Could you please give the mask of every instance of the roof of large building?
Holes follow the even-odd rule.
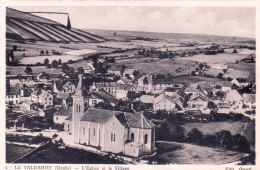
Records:
[[[62,107],[58,110],[56,110],[58,111],[54,113],[54,115],[59,116],[67,116],[72,115],[72,107],[67,108],[67,107],[64,106]]]
[[[86,32],[85,31],[73,28],[69,28],[55,21],[34,15],[30,13],[20,11],[10,8],[6,8],[6,31],[7,29],[6,35],[7,39],[24,40],[46,41],[55,42],[98,42],[103,41],[106,39],[97,35]],[[69,22],[69,17],[68,20]]]
[[[238,91],[233,89],[233,90],[226,91],[228,92],[224,95],[223,100],[231,102],[243,100],[242,96],[240,95]]]
[[[243,96],[244,101],[249,102],[255,102],[255,98],[256,100],[255,95],[255,94],[244,93]]]
[[[82,117],[81,120],[82,121],[87,121],[104,124],[107,122],[114,116],[118,119],[121,124],[126,127],[139,128],[148,129],[154,127],[154,124],[147,119],[146,117],[141,114],[138,114],[126,112],[117,111],[101,109],[91,108],[89,108]]]
[[[118,100],[112,95],[108,93],[104,90],[100,89],[99,91],[95,92],[92,93],[92,96],[96,96],[94,97],[101,99],[105,101],[107,101],[116,105],[118,102]]]

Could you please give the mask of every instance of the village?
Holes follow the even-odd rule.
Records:
[[[120,35],[116,32],[109,35],[110,39],[88,33],[72,30],[70,25],[66,27],[58,25],[54,28],[48,28],[53,37],[59,38],[63,36],[62,29],[72,38],[86,40],[86,35],[90,35],[100,42],[83,43],[43,42],[29,39],[26,43],[9,40],[6,52],[6,95],[5,99],[6,109],[6,141],[10,152],[7,153],[7,162],[16,163],[29,163],[32,158],[41,163],[45,163],[44,151],[53,153],[46,156],[47,163],[56,163],[69,161],[80,163],[104,163],[159,164],[212,163],[213,156],[217,164],[223,164],[234,162],[241,164],[254,164],[255,154],[255,125],[256,103],[255,62],[255,41],[246,40],[242,42],[238,40],[230,43],[225,42],[191,42],[183,41],[174,43],[167,39],[149,38],[138,36]],[[47,27],[43,35],[28,28],[40,27],[37,21],[29,22],[10,17],[9,29],[23,28],[33,35],[46,37]],[[28,154],[15,155],[16,148],[12,149],[13,145],[19,145],[23,151],[28,149]],[[71,155],[72,159],[68,160],[61,155]],[[25,26],[18,22],[26,22]],[[82,156],[77,155],[78,151]]]

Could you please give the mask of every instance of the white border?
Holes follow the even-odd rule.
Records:
[[[10,169],[15,169],[15,165],[19,165],[22,166],[27,164],[6,164],[5,161],[5,89],[5,31],[5,11],[6,6],[73,6],[182,6],[205,7],[256,7],[256,49],[257,47],[256,54],[257,61],[256,66],[256,74],[257,90],[256,99],[260,98],[259,97],[259,75],[260,67],[258,56],[260,47],[258,42],[260,37],[260,1],[249,1],[251,0],[243,1],[226,1],[222,0],[214,1],[199,1],[195,0],[191,1],[158,1],[154,0],[150,1],[129,1],[125,0],[121,1],[98,1],[77,0],[72,1],[66,0],[55,1],[47,0],[43,1],[43,0],[34,1],[28,0],[0,0],[0,56],[1,54],[0,63],[0,89],[2,89],[0,95],[0,119],[2,122],[0,125],[1,134],[0,132],[0,148],[2,152],[0,154],[0,169],[5,170],[6,166]],[[234,170],[245,170],[251,168],[250,170],[260,170],[259,160],[260,162],[259,149],[259,134],[257,133],[259,130],[259,124],[257,120],[256,122],[256,165],[245,166],[223,165],[156,165],[123,165],[123,167],[127,167],[131,170],[138,169],[136,170],[145,169],[153,170],[156,169],[164,169],[162,170],[174,169],[178,170],[180,169],[217,170],[225,170],[227,167],[234,168]],[[53,168],[58,165],[61,166],[73,166],[72,170],[77,167],[81,170],[84,165],[70,164],[51,164]],[[91,166],[99,167],[100,170],[104,167],[108,170],[109,165],[115,170],[114,165],[88,164]],[[257,99],[256,103],[258,109],[260,106],[259,101]],[[259,118],[258,111],[256,113],[256,120],[260,119]],[[39,165],[47,165],[45,164],[36,164]],[[226,169],[229,170],[233,170],[231,169]]]

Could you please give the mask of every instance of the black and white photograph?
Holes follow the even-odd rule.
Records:
[[[76,164],[179,165],[256,165],[256,12],[256,7],[208,6],[140,6],[135,5],[79,6],[10,5],[5,7],[5,37],[5,107],[5,151],[5,164],[42,164],[46,165],[57,164],[71,165]]]

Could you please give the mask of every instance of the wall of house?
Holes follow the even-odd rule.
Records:
[[[69,116],[66,116],[54,115],[53,121],[55,122],[53,123],[60,124],[64,124],[65,123],[65,119]]]
[[[167,99],[165,99],[155,104],[154,105],[154,109],[155,111],[160,110],[162,110],[171,111],[175,109],[176,104]]]
[[[18,95],[6,95],[5,102],[6,100],[6,104],[7,104],[11,103],[16,104],[20,103],[20,96]]]
[[[96,103],[103,102],[105,102],[103,100],[99,99],[91,99],[90,97],[89,102],[89,107],[94,107],[95,106],[94,101],[96,101]]]
[[[49,106],[53,105],[53,96],[49,94],[48,94],[44,96],[39,96],[39,103],[43,105],[51,105]]]
[[[70,133],[71,135],[72,131],[72,121],[70,120],[65,120],[64,129],[64,131]]]
[[[124,90],[116,90],[116,95],[114,96],[118,99],[126,98],[127,96],[128,91]]]

